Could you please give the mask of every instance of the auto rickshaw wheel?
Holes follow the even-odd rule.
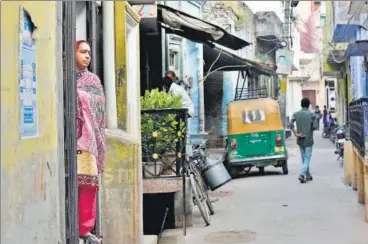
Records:
[[[238,174],[239,171],[237,167],[229,167],[229,170],[228,170],[231,177],[231,178],[235,178]]]
[[[284,161],[282,165],[282,171],[284,175],[288,175],[288,171],[289,173],[288,169],[288,165],[287,161]]]

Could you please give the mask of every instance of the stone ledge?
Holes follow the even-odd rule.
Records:
[[[146,194],[164,193],[177,192],[181,191],[182,187],[182,178],[180,177],[176,178],[164,178],[148,179],[144,179],[143,182],[143,193]]]
[[[155,235],[144,235],[143,238],[143,244],[157,244],[158,237]]]

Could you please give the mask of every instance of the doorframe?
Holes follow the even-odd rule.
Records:
[[[76,151],[77,147],[76,132],[76,79],[75,75],[76,63],[75,51],[76,35],[76,5],[75,1],[65,1],[62,6],[63,38],[63,76],[64,110],[64,138],[65,188],[65,236],[67,244],[72,244],[79,243],[79,236],[78,205],[77,168]]]
[[[336,99],[337,95],[337,78],[335,77],[326,77],[324,81],[325,85],[325,92],[326,96],[325,103],[327,104],[325,104],[329,112],[330,110],[330,89],[328,85],[329,82],[333,82],[334,87],[335,91],[335,105],[336,103],[335,110],[336,113],[337,109],[337,103]]]
[[[168,47],[167,58],[166,56],[167,63],[166,67],[168,67],[168,69],[174,71],[179,78],[182,79],[183,79],[184,69],[183,71],[184,63],[183,64],[184,60],[183,38],[176,35],[170,34],[168,34]],[[176,45],[178,46],[178,69],[176,70],[172,70],[170,66],[170,54],[171,50],[177,49],[172,47]]]

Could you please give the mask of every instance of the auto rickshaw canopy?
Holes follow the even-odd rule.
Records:
[[[228,105],[227,117],[228,127],[228,135],[263,132],[272,131],[284,130],[282,123],[278,101],[271,98],[257,98],[259,99],[239,100],[232,101]]]

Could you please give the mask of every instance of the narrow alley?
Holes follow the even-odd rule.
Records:
[[[0,1],[1,37],[0,93],[1,117],[0,177],[1,187],[1,228],[0,243],[11,244],[265,244],[368,244],[368,1],[232,1],[182,0],[164,1],[146,0],[124,1]],[[308,171],[313,141],[313,133],[317,128],[311,164],[312,182]],[[334,143],[345,164],[337,160]],[[303,152],[303,161],[296,143],[296,136]]]
[[[262,176],[256,171],[251,176],[235,179],[215,193],[220,200],[215,203],[216,213],[211,220],[211,227],[202,227],[204,223],[198,222],[199,226],[188,229],[187,236],[183,237],[182,229],[165,231],[159,244],[180,244],[184,243],[199,244],[213,244],[217,243],[226,244],[254,243],[259,244],[289,244],[293,243],[304,244],[325,244],[329,243],[340,244],[368,244],[367,223],[361,218],[364,214],[364,207],[357,202],[357,193],[343,184],[343,169],[336,160],[333,147],[330,141],[322,138],[316,133],[316,141],[312,159],[311,168],[314,180],[302,186],[297,179],[298,171],[300,167],[299,152],[294,138],[288,139],[289,159],[289,167],[290,171],[288,176],[281,175],[281,169],[266,168],[266,175]]]

